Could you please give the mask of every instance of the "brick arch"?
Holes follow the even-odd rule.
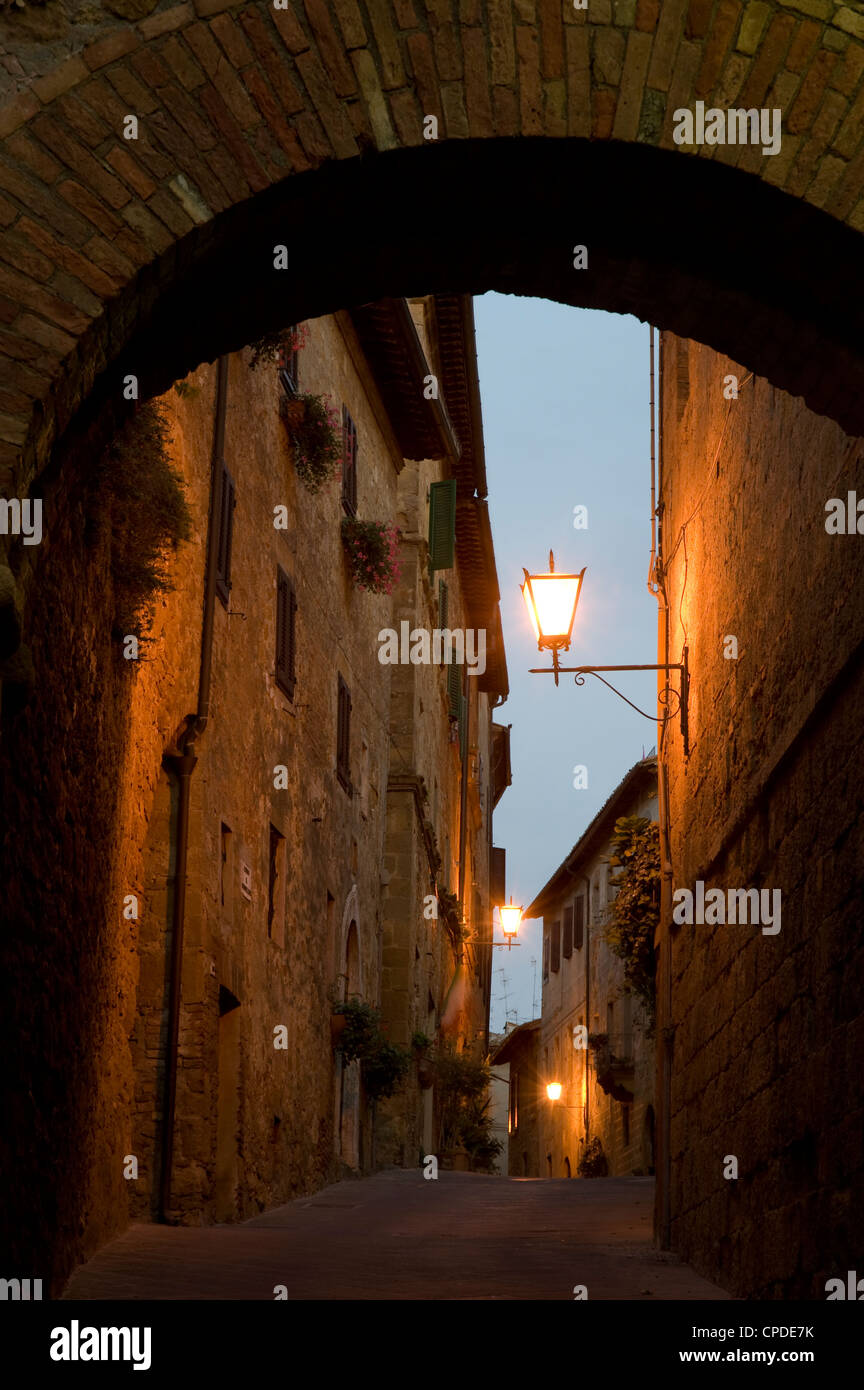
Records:
[[[0,404],[0,490],[27,488],[83,405],[114,407],[123,373],[139,374],[144,395],[270,326],[384,294],[496,288],[637,314],[727,352],[857,433],[864,432],[864,368],[860,271],[864,206],[864,17],[832,0],[764,0],[758,7],[727,0],[590,0],[585,12],[559,0],[378,0],[286,0],[287,7],[216,0],[153,6],[145,19],[72,27],[28,77],[5,33],[17,90],[0,110],[0,215],[4,223],[0,291],[4,388]],[[778,108],[784,113],[783,151],[773,158],[752,147],[704,147],[688,155],[672,142],[672,112],[697,102]],[[288,244],[291,268],[274,279],[272,245]],[[589,271],[572,270],[569,247],[589,245]],[[139,118],[137,142],[121,135],[126,114]],[[427,113],[439,121],[437,142],[422,138]]]

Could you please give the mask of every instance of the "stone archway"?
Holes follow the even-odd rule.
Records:
[[[858,434],[864,432],[864,301],[860,293],[864,192],[864,22],[849,5],[829,11],[827,0],[768,0],[759,8],[681,0],[619,5],[593,0],[588,14],[545,0],[463,0],[458,23],[445,0],[398,0],[371,25],[351,0],[291,0],[284,11],[265,3],[193,0],[123,24],[113,19],[53,43],[0,107],[0,495],[24,495],[65,448],[92,451],[124,410],[123,378],[137,376],[141,397],[156,394],[190,369],[276,326],[390,294],[496,289],[635,314],[717,348]],[[785,132],[781,154],[708,147],[687,155],[671,140],[672,112],[697,103],[779,108]],[[15,608],[39,600],[37,553],[14,547]],[[288,248],[288,272],[274,268],[274,246]],[[426,114],[438,120],[437,141],[423,139]],[[574,267],[573,246],[588,247],[588,268]],[[128,115],[138,120],[137,141],[124,138]],[[115,793],[104,770],[106,808]]]
[[[158,393],[195,366],[280,325],[393,294],[496,289],[636,315],[722,351],[856,433],[864,433],[864,296],[858,293],[864,225],[864,21],[851,9],[770,0],[756,12],[686,0],[613,7],[605,0],[578,11],[552,0],[470,0],[455,19],[443,0],[406,0],[367,23],[351,0],[288,0],[280,10],[263,1],[201,0],[166,8],[141,0],[138,20],[69,27],[38,59],[13,27],[4,33],[11,75],[0,114],[0,372],[0,496],[27,495],[59,440],[92,456],[126,411],[131,376],[142,399]],[[778,110],[785,131],[778,155],[762,154],[762,145],[675,145],[675,113],[703,105]],[[25,610],[37,557],[16,545],[6,611]],[[287,269],[274,268],[274,247],[286,247]],[[587,267],[575,269],[575,246],[588,249]]]
[[[25,489],[97,382],[109,397],[132,361],[147,395],[267,326],[387,293],[446,288],[502,288],[639,313],[687,337],[698,327],[704,339],[859,432],[861,372],[861,309],[845,291],[864,224],[864,19],[848,6],[769,0],[757,9],[682,0],[621,6],[596,0],[584,11],[553,0],[471,0],[455,8],[439,0],[405,0],[365,20],[352,0],[286,0],[286,6],[214,0],[166,7],[140,0],[137,20],[73,24],[34,59],[26,31],[4,20],[9,75],[0,117],[4,265],[0,271],[6,380],[0,423],[0,477]],[[673,140],[674,111],[704,105],[782,111],[784,136],[779,155],[764,155],[761,146],[694,146],[698,159],[682,152]],[[362,224],[389,187],[400,256],[373,254]],[[521,205],[558,251],[542,270],[519,228]],[[289,276],[276,295],[266,261],[276,244],[292,243]],[[552,144],[558,157],[541,156],[545,200],[523,184],[538,158],[528,141]],[[566,250],[582,241],[597,250],[594,270],[574,277]],[[168,303],[189,315],[169,337],[160,326]],[[492,221],[473,222],[472,191],[491,204]],[[798,329],[797,361],[781,350],[789,326]],[[224,309],[232,297],[247,303],[242,322]],[[259,240],[244,243],[254,199]],[[668,293],[671,263],[680,265],[676,293]],[[461,258],[445,235],[455,223]],[[821,292],[807,295],[815,266]],[[783,306],[782,284],[797,288]]]

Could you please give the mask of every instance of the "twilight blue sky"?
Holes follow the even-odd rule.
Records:
[[[572,308],[545,301],[490,294],[474,300],[489,492],[511,695],[494,717],[510,724],[513,782],[495,812],[494,840],[507,849],[507,892],[527,907],[631,765],[656,744],[657,729],[590,676],[582,689],[565,677],[556,690],[552,677],[528,674],[529,667],[549,665],[548,653],[540,657],[519,590],[523,568],[546,572],[549,548],[555,551],[556,569],[574,572],[587,565],[568,664],[655,663],[658,604],[646,587],[650,550],[649,333],[635,318]],[[523,927],[521,947],[493,952],[492,1030],[502,1030],[505,1019],[502,967],[507,979],[509,1018],[522,1023],[540,1010],[541,921]],[[607,677],[645,710],[656,708],[654,673],[617,673]],[[588,789],[573,789],[573,769],[579,763],[588,768]],[[588,507],[588,530],[573,529],[573,508]]]

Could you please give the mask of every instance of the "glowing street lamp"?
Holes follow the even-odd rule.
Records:
[[[557,685],[558,653],[569,649],[585,568],[579,574],[564,574],[555,572],[553,551],[549,550],[549,574],[531,574],[523,568],[525,579],[521,589],[538,643],[538,650],[551,649]]]
[[[508,944],[508,949],[513,939],[517,934],[522,919],[523,907],[513,905],[511,894],[510,904],[501,904],[498,909],[502,932]]]
[[[689,693],[688,647],[684,645],[681,663],[584,666],[565,668],[559,665],[559,652],[569,650],[575,617],[585,571],[585,567],[577,574],[556,573],[553,554],[550,550],[548,574],[530,574],[523,568],[525,579],[521,589],[538,643],[538,650],[550,649],[554,662],[551,668],[531,668],[531,674],[553,674],[557,687],[560,673],[574,674],[576,685],[584,685],[586,673],[594,675],[640,714],[656,723],[664,725],[671,714],[680,714],[684,756],[689,757],[688,701]],[[658,703],[663,706],[662,719],[642,711],[598,673],[616,671],[668,671],[680,672],[680,689],[668,685],[658,693]]]
[[[559,1082],[549,1082],[546,1087],[546,1092],[547,1096],[550,1101],[559,1101],[562,1093],[562,1084]]]
[[[504,940],[500,941],[488,940],[480,936],[463,938],[463,944],[473,944],[492,947],[500,947],[507,946],[508,951],[513,944],[519,946],[520,942],[514,941],[522,919],[523,907],[513,905],[511,894],[510,904],[498,904],[499,918]]]

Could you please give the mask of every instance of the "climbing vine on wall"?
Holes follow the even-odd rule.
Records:
[[[605,934],[610,949],[624,961],[625,985],[630,992],[635,993],[645,1007],[652,1025],[655,1017],[655,978],[654,933],[659,921],[660,891],[660,849],[658,824],[643,817],[628,816],[617,819],[612,839],[613,851],[609,867],[619,870],[610,880],[617,893],[611,903]]]

